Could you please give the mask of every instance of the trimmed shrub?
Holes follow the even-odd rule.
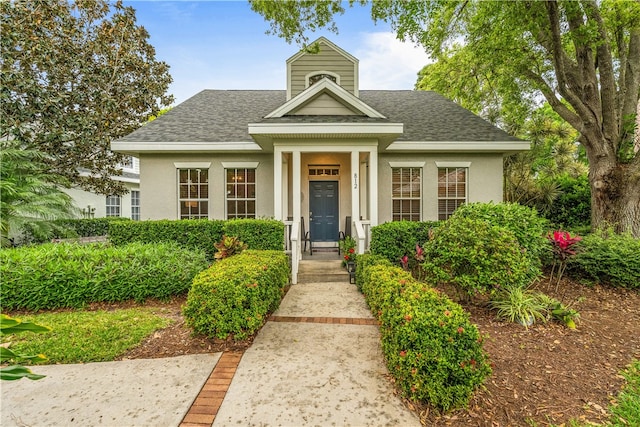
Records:
[[[546,219],[540,217],[535,209],[515,203],[472,203],[465,204],[458,208],[450,218],[467,218],[486,221],[492,225],[506,228],[514,234],[518,242],[527,252],[536,267],[540,268],[541,262],[541,258],[549,251],[548,243],[545,237],[545,233],[548,227],[548,223]]]
[[[416,245],[423,246],[429,239],[429,230],[437,227],[442,223],[435,221],[430,222],[394,221],[378,225],[371,228],[371,235],[370,250],[372,254],[383,256],[395,265],[399,265],[401,258],[406,255],[414,262],[413,256],[416,250]]]
[[[289,281],[288,255],[281,251],[263,251],[247,250],[238,255],[220,260],[194,278],[183,312],[187,324],[198,334],[224,339],[230,336],[235,339],[245,339],[259,330],[270,313],[278,307],[283,296],[285,287]]]
[[[83,237],[104,236],[108,235],[109,227],[109,223],[122,221],[130,223],[131,219],[119,217],[109,217],[107,218],[62,219],[47,221],[39,221],[32,223],[25,223],[21,230],[21,239],[23,243],[42,243],[49,242],[53,239],[61,239]]]
[[[262,250],[284,250],[284,223],[276,220],[256,219],[237,219],[224,222],[223,233],[228,236],[234,236],[247,245],[249,249]]]
[[[546,218],[555,225],[555,228],[570,228],[590,226],[591,222],[591,191],[588,179],[588,175],[584,174],[576,178],[568,175],[562,175],[556,179],[560,192],[558,196],[553,202],[549,211],[546,215]]]
[[[194,276],[208,266],[203,252],[182,248],[174,244],[134,244],[118,247],[102,244],[83,244],[59,243],[0,250],[0,272],[2,277],[1,302],[3,310],[15,310],[19,309],[34,310],[63,308],[67,307],[80,308],[91,302],[113,302],[131,300],[141,302],[148,298],[167,299],[172,296],[186,293]]]
[[[224,221],[214,220],[158,220],[154,221],[142,221],[118,222],[110,223],[109,232],[109,241],[117,246],[135,242],[146,243],[156,243],[167,242],[176,243],[187,248],[199,249],[204,252],[209,260],[213,260],[216,250],[214,245],[221,240],[223,233]]]
[[[610,235],[596,234],[587,235],[577,244],[578,252],[569,262],[569,268],[572,275],[582,276],[601,283],[609,284],[613,286],[631,289],[640,289],[640,239],[636,239],[629,235],[611,234]]]
[[[533,265],[531,257],[527,255],[512,232],[505,228],[494,226],[483,220],[452,216],[447,222],[435,230],[433,239],[428,242],[424,249],[426,261],[422,264],[426,274],[439,282],[452,284],[469,295],[489,293],[496,289],[517,286],[525,286],[540,274],[540,269]]]
[[[392,265],[386,258],[380,255],[376,255],[368,253],[364,254],[360,254],[356,255],[356,272],[355,283],[357,288],[361,293],[363,290],[363,285],[365,282],[364,273],[367,268],[371,266],[380,264],[390,266]]]
[[[388,367],[403,395],[411,400],[427,402],[439,410],[447,411],[467,405],[473,392],[492,373],[487,357],[482,347],[482,338],[476,326],[470,323],[468,314],[460,306],[427,285],[414,280],[409,273],[397,267],[375,265],[366,269],[365,274],[368,279],[364,286],[367,301],[380,322],[382,346]]]

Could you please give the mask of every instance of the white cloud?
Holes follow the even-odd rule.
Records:
[[[397,39],[393,32],[376,32],[374,33],[364,33],[360,47],[351,53],[360,60],[359,66],[360,70],[360,89],[403,89],[410,90],[414,88],[417,78],[417,74],[425,65],[432,62],[422,47],[415,45],[411,42],[403,42]]]

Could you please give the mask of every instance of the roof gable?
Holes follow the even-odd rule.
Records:
[[[276,118],[291,115],[300,115],[300,111],[314,103],[320,103],[330,97],[334,106],[341,105],[352,113],[347,113],[343,110],[343,114],[336,114],[336,111],[329,112],[325,115],[357,115],[375,118],[386,118],[380,113],[346,90],[332,81],[326,78],[309,87],[301,93],[265,116],[265,118]]]

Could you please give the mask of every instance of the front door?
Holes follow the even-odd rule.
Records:
[[[338,240],[339,236],[339,223],[338,219],[339,211],[338,181],[310,181],[309,219],[310,227],[310,239],[315,242],[334,242]]]

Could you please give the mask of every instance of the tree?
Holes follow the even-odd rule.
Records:
[[[35,231],[46,232],[44,228],[52,226],[48,223],[34,220],[64,218],[74,216],[75,211],[71,197],[59,189],[66,184],[65,178],[59,175],[48,172],[44,154],[35,150],[21,148],[14,139],[0,143],[0,162],[2,166],[0,170],[0,246],[10,245],[9,237],[11,230],[18,229],[25,223],[33,223],[34,227],[40,227]]]
[[[501,2],[485,1],[428,1],[380,0],[372,3],[372,18],[390,23],[400,39],[419,42],[436,61],[462,39],[475,64],[482,64],[486,70],[496,70],[515,81],[511,86],[514,96],[535,101],[535,96],[542,96],[561,117],[580,133],[579,140],[585,149],[589,164],[589,180],[591,189],[592,225],[598,229],[612,223],[618,231],[629,231],[640,237],[640,151],[634,145],[634,126],[640,87],[640,1],[592,0],[571,1],[567,0]],[[303,31],[312,24],[332,27],[334,21],[325,14],[343,13],[345,9],[333,11],[340,0],[288,4],[286,10],[276,14],[261,1],[252,1],[252,8],[271,22],[273,32],[290,40],[307,41]],[[322,5],[322,19],[317,19],[310,3]]]
[[[0,140],[15,139],[24,147],[45,153],[44,161],[52,173],[66,177],[71,184],[103,194],[122,194],[126,191],[120,183],[108,178],[121,173],[117,165],[125,156],[110,151],[110,141],[127,135],[173,101],[173,97],[165,95],[171,80],[167,63],[156,61],[154,48],[148,43],[148,32],[136,24],[135,11],[119,2],[112,5],[106,0],[68,2],[64,0],[0,1],[2,35],[1,39]]]

